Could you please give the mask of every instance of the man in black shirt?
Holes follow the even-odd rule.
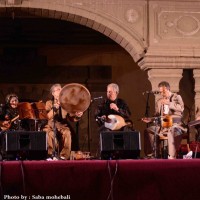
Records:
[[[119,91],[119,87],[116,83],[112,83],[107,86],[107,99],[106,99],[99,105],[98,106],[95,112],[96,121],[97,121],[100,126],[100,133],[101,131],[118,130],[123,130],[132,129],[132,123],[130,119],[129,118],[131,114],[130,110],[128,106],[125,102],[125,101],[119,98],[118,97]]]

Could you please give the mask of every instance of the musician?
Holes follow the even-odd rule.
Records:
[[[10,94],[8,94],[5,99],[6,103],[6,104],[1,107],[1,113],[0,120],[1,130],[18,130],[20,125],[19,122],[18,117],[19,119],[19,113],[17,108],[19,103],[18,96],[16,94],[12,93]]]
[[[61,108],[59,100],[59,96],[62,88],[60,84],[55,84],[51,86],[50,92],[52,95],[52,99],[47,101],[45,106],[47,111],[48,123],[45,127],[44,130],[47,134],[48,138],[47,142],[48,144],[48,155],[51,157],[55,157],[52,159],[61,159],[66,160],[70,158],[71,148],[71,131],[67,121],[69,119],[67,119],[69,115],[66,111]],[[74,115],[76,116],[71,116],[71,119],[74,119],[74,121],[79,120],[81,117],[83,113],[79,112]],[[54,154],[56,153],[60,154],[58,155]]]
[[[110,131],[110,129],[106,128],[104,124],[104,123],[109,115],[118,115],[122,117],[126,122],[127,120],[127,126],[123,126],[121,129],[121,130],[125,130],[132,129],[133,123],[132,125],[132,121],[129,118],[131,114],[130,110],[128,106],[125,101],[120,98],[118,98],[119,92],[119,87],[116,83],[112,83],[108,85],[107,86],[107,98],[100,104],[98,106],[95,112],[95,116],[98,123],[100,127],[100,132],[103,131]]]
[[[144,148],[145,154],[149,157],[154,157],[155,150],[153,149],[155,148],[158,150],[159,142],[158,137],[156,141],[157,146],[154,146],[154,134],[167,136],[168,138],[168,159],[175,159],[176,157],[176,153],[180,145],[182,137],[182,134],[187,131],[185,130],[187,129],[183,128],[181,120],[182,120],[182,116],[184,108],[184,104],[181,96],[177,94],[170,91],[170,86],[168,82],[163,81],[158,84],[158,86],[160,94],[156,100],[155,105],[155,112],[154,125],[146,129],[144,133]],[[162,127],[161,125],[161,121],[166,119],[167,116],[172,118],[173,123],[171,127]],[[148,123],[152,122],[152,119],[143,118],[144,122]],[[159,126],[155,126],[156,123]],[[159,153],[157,150],[156,152]]]

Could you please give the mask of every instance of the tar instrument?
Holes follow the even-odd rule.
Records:
[[[161,126],[164,128],[168,128],[172,127],[173,123],[173,120],[171,115],[164,115],[166,116],[162,116],[161,119]]]
[[[89,90],[84,86],[80,84],[76,83],[72,83],[64,86],[61,91],[59,96],[59,100],[61,108],[65,110],[70,116],[74,116],[77,114],[75,113],[83,112],[87,110],[91,102],[91,96]]]
[[[19,118],[19,115],[17,115],[17,116],[10,120],[9,120],[7,125],[1,127],[1,130],[5,130],[9,129],[12,123],[13,122]]]
[[[104,123],[105,127],[111,130],[118,130],[125,126],[126,125],[127,125],[123,117],[122,117],[118,115],[108,115],[108,117],[106,118]]]
[[[165,116],[153,117],[142,118],[142,122],[143,121],[147,123],[151,122],[156,121],[156,120],[160,123],[161,127],[165,128],[169,128],[172,127],[173,123],[173,120],[171,115],[163,115]]]

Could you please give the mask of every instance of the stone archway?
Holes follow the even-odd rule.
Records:
[[[38,17],[51,18],[69,21],[86,26],[99,32],[105,35],[110,38],[121,46],[131,55],[135,62],[141,59],[144,55],[147,46],[145,41],[147,36],[146,33],[147,20],[146,19],[146,7],[147,3],[145,1],[141,2],[137,2],[124,1],[123,3],[114,1],[110,2],[102,1],[103,0],[96,1],[86,0],[77,2],[69,0],[64,1],[60,0],[55,1],[31,0],[33,1],[25,0],[11,0],[13,1],[5,0],[0,9],[0,13],[8,15],[8,14],[12,17],[34,16]]]

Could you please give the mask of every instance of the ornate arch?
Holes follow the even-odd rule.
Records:
[[[89,0],[81,1],[77,2],[68,0],[64,1],[59,0],[55,1],[33,0],[16,0],[10,1],[4,0],[5,3],[1,5],[0,10],[1,14],[3,13],[7,15],[9,14],[13,17],[23,17],[23,15],[30,16],[36,16],[40,17],[53,18],[72,22],[86,26],[99,32],[105,35],[110,38],[117,43],[129,53],[136,62],[143,57],[146,48],[145,39],[146,34],[143,28],[141,28],[142,32],[141,31],[137,31],[135,27],[143,27],[140,21],[142,18],[142,23],[146,21],[145,15],[146,3],[139,4],[137,8],[133,8],[134,2],[130,8],[130,3],[125,5],[113,2],[109,3],[104,3],[106,2],[101,0],[93,2]],[[119,12],[123,14],[117,14],[114,12]]]

